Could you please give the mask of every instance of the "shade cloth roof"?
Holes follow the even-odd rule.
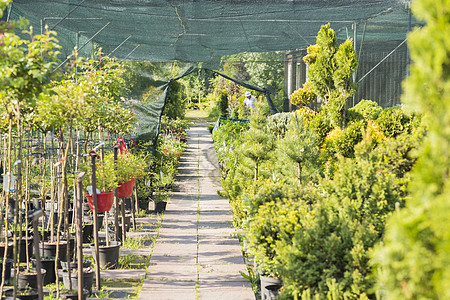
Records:
[[[249,0],[101,0],[14,0],[10,14],[10,18],[26,17],[36,29],[46,24],[58,32],[58,37],[66,54],[70,53],[75,45],[82,46],[87,42],[93,41],[101,46],[105,53],[124,59],[133,60],[161,61],[208,62],[215,64],[221,56],[243,52],[262,52],[301,49],[315,43],[315,38],[320,26],[329,22],[340,38],[353,37],[354,33],[352,25],[356,23],[357,41],[373,41],[404,40],[410,25],[414,26],[418,22],[412,17],[410,22],[409,2],[404,0]]]

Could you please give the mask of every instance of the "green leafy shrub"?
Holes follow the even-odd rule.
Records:
[[[297,170],[296,174],[293,174],[292,178],[296,178],[301,185],[304,174],[304,170],[308,167],[314,167],[318,164],[319,148],[319,141],[315,133],[310,130],[307,126],[304,126],[302,118],[295,117],[291,122],[284,138],[280,140],[278,145],[279,161],[283,164],[289,163],[294,164]],[[312,178],[308,178],[309,181]]]
[[[261,179],[255,184],[249,186],[245,191],[244,199],[245,210],[247,213],[247,227],[251,220],[259,211],[260,207],[271,201],[280,201],[283,199],[297,199],[300,195],[300,189],[298,186],[290,184],[285,180]]]
[[[128,181],[132,179],[139,179],[143,178],[147,175],[146,171],[148,167],[148,158],[142,155],[138,154],[133,154],[128,152],[118,156],[116,171],[117,178],[119,182],[124,182]]]
[[[262,112],[260,103],[257,103],[257,108],[252,114],[250,120],[250,126],[249,130],[245,133],[244,142],[241,149],[244,156],[250,159],[254,166],[254,180],[258,180],[259,168],[262,163],[270,158],[271,152],[275,148],[274,137],[266,131],[266,115]]]
[[[223,177],[226,177],[228,172],[233,168],[234,168],[237,162],[237,158],[239,154],[238,150],[243,142],[243,137],[242,133],[247,131],[249,127],[249,123],[240,122],[226,121],[213,133],[212,137],[214,141],[214,145],[217,156],[222,172]]]
[[[345,110],[345,102],[356,92],[356,85],[352,80],[352,75],[358,65],[356,52],[353,48],[351,39],[348,39],[343,43],[338,46],[336,34],[333,29],[330,28],[330,24],[322,25],[317,35],[316,45],[309,46],[307,50],[308,54],[303,58],[309,69],[308,74],[309,80],[309,84],[314,92],[325,104],[322,108],[322,113],[334,127],[344,127],[344,122],[343,118]],[[325,136],[318,132],[317,134],[322,138]]]
[[[365,119],[376,120],[380,114],[383,110],[384,109],[375,102],[370,100],[365,100],[363,99],[357,104],[353,107],[347,110],[347,122],[351,122],[353,121]]]
[[[228,95],[227,90],[222,90],[219,96],[218,100],[218,104],[221,116],[225,116],[224,117],[228,115]]]
[[[292,118],[292,113],[282,112],[283,113],[279,113],[272,115],[270,115],[267,119],[267,131],[275,137],[279,138],[283,138],[287,130],[289,124]]]
[[[308,125],[310,124],[311,120],[313,120],[317,113],[315,111],[308,107],[301,107],[294,112],[297,116],[302,118],[303,122]]]
[[[295,105],[301,106],[305,106],[317,98],[317,96],[314,91],[309,82],[305,82],[307,83],[304,83],[302,88],[300,88],[292,93],[290,99],[291,103]]]
[[[176,81],[172,81],[169,88],[163,112],[163,115],[167,116],[170,119],[183,119],[185,115],[185,110],[187,105],[185,97],[185,93],[184,86],[180,82]]]
[[[343,130],[339,128],[336,128],[329,132],[322,147],[322,151],[321,155],[323,161],[327,161],[335,159],[337,155],[341,155],[349,158],[354,157],[354,149],[355,145],[362,141],[363,137],[363,131],[367,123],[366,121],[362,120],[360,121],[351,123],[350,125]]]
[[[254,259],[258,267],[259,273],[274,277],[280,277],[276,268],[279,257],[276,256],[277,243],[282,235],[287,239],[300,229],[301,225],[301,218],[307,209],[307,205],[301,201],[293,199],[286,199],[284,198],[279,201],[271,201],[260,206],[258,212],[249,223],[247,229],[247,235],[249,243],[249,253],[254,255]]]
[[[409,133],[412,127],[411,122],[413,118],[409,115],[405,113],[402,107],[398,106],[398,107],[387,108],[382,111],[376,121],[380,126],[384,134],[388,137],[394,137],[402,133]]]
[[[309,124],[309,127],[317,134],[319,141],[320,144],[323,144],[327,135],[333,128],[330,121],[327,117],[323,112],[318,112],[320,113],[316,114]]]
[[[322,179],[319,186],[324,192],[315,196],[316,200],[304,214],[299,218],[300,227],[291,237],[281,238],[276,247],[277,264],[276,269],[285,284],[284,295],[288,299],[300,296],[305,291],[309,289],[313,294],[319,294],[322,300],[330,291],[330,282],[334,282],[343,299],[358,299],[362,296],[372,296],[374,283],[370,260],[370,250],[381,238],[385,229],[386,218],[394,211],[397,202],[401,205],[404,201],[404,183],[395,180],[395,175],[379,156],[374,153],[372,140],[368,137],[356,147],[355,159],[340,157],[333,179]]]
[[[117,175],[115,170],[114,161],[114,157],[111,152],[103,157],[103,159],[96,159],[96,188],[102,192],[112,192],[118,185]],[[87,186],[92,186],[92,175],[91,160],[89,159],[79,167],[80,169],[86,173],[86,174],[83,180],[83,187],[86,189]]]
[[[404,85],[406,92],[403,102],[414,108],[416,112],[423,113],[428,129],[418,160],[411,174],[412,180],[408,188],[409,195],[405,207],[390,218],[383,243],[375,252],[374,261],[377,266],[378,287],[390,299],[450,299],[450,251],[450,232],[448,228],[450,217],[450,137],[449,133],[450,123],[450,80],[448,75],[450,70],[448,59],[450,53],[448,48],[450,23],[449,17],[450,9],[448,3],[440,1],[419,0],[411,2],[411,9],[418,19],[427,24],[408,36],[408,44],[413,62],[410,67],[410,75]]]

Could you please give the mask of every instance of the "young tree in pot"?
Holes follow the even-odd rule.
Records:
[[[294,162],[297,166],[297,173],[298,183],[302,185],[302,170],[307,166],[313,166],[317,164],[319,149],[319,143],[315,134],[307,127],[303,125],[303,119],[296,116],[289,126],[285,136],[281,141],[278,149],[281,157],[285,157],[290,161]]]
[[[8,150],[6,164],[6,173],[11,175],[14,161],[18,163],[23,161],[22,145],[23,120],[29,119],[36,104],[35,99],[48,88],[48,84],[51,78],[54,69],[54,65],[58,54],[56,50],[58,46],[55,39],[50,31],[46,30],[46,34],[34,36],[32,26],[28,32],[30,40],[24,40],[14,33],[14,27],[25,27],[25,21],[13,22],[9,21],[0,25],[1,35],[1,40],[0,51],[2,54],[0,57],[0,103],[4,116],[9,122],[9,130]],[[23,199],[22,180],[22,168],[20,163],[17,166],[17,182],[15,194],[18,199]],[[12,142],[11,135],[12,137],[13,126],[17,129],[18,147],[17,157],[13,158],[11,150]],[[22,219],[19,215],[19,201],[15,201],[15,209],[14,224],[20,224]],[[0,11],[3,12],[4,6],[7,2],[3,1],[0,5]],[[14,297],[16,293],[17,280],[14,280]],[[6,192],[6,199],[9,199],[10,191],[9,187]],[[11,183],[12,176],[8,176]],[[17,257],[17,249],[15,252],[15,257]],[[8,201],[6,201],[6,208],[8,205]],[[16,263],[15,269],[18,270]]]
[[[273,139],[271,135],[265,130],[266,121],[266,117],[262,111],[260,105],[257,105],[257,108],[252,115],[250,119],[250,129],[246,132],[244,144],[242,146],[242,151],[243,155],[249,158],[254,164],[254,179],[255,183],[258,180],[259,168],[262,163],[270,158],[270,152],[275,148],[275,144]]]

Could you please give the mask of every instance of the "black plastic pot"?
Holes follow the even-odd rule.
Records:
[[[155,202],[155,212],[158,213],[163,213],[166,209],[167,202],[163,201],[157,201],[159,202]]]
[[[57,246],[56,242],[52,243],[43,243],[39,246],[41,255],[41,257],[55,257],[56,259],[56,246]],[[60,261],[66,261],[67,245],[67,241],[65,240],[61,240],[59,244],[59,256]],[[69,242],[70,250],[71,257],[74,253],[75,243],[74,239],[70,239],[70,244]]]
[[[27,246],[28,248],[28,253],[29,257],[31,257],[33,253],[33,239],[31,238],[27,239],[23,238],[21,240],[20,239],[18,244],[19,250],[19,262],[27,262]]]
[[[89,243],[92,241],[93,237],[93,229],[94,225],[92,224],[84,224],[83,227],[83,233],[82,237],[83,241],[81,242],[85,243]]]
[[[91,266],[91,262],[90,260],[87,260],[83,261],[83,267],[84,269],[92,267]],[[79,268],[78,267],[78,262],[76,261],[72,261],[71,263],[70,261],[70,266],[71,270]],[[64,261],[61,262],[61,266],[64,272],[68,270],[68,262]]]
[[[39,299],[37,289],[31,289],[33,290],[25,289],[18,289],[16,297],[16,299],[27,300],[32,300]],[[1,298],[7,300],[12,300],[14,299],[13,294],[13,289],[11,289],[4,292],[4,297]]]
[[[41,259],[41,263],[42,269],[46,269],[46,273],[43,281],[43,285],[45,285],[56,282],[55,267],[55,258],[44,258],[46,259]],[[36,264],[36,259],[32,259],[33,268],[34,267],[36,267],[35,262]]]
[[[121,243],[116,241],[111,241],[109,247],[108,245],[107,247],[105,242],[100,242],[99,245],[99,262],[100,268],[105,269],[113,269],[117,268],[118,265],[120,249]],[[95,248],[94,244],[91,244],[91,248],[94,253]]]
[[[9,283],[11,276],[11,272],[13,260],[14,259],[8,258],[6,260],[5,268],[5,272],[4,276],[5,280],[5,283]],[[2,260],[0,263],[0,274],[3,274],[3,259],[0,260]]]
[[[33,289],[37,289],[37,273],[33,269],[31,273],[29,273],[25,271],[19,271],[18,274],[18,278],[17,280],[18,284],[18,288],[23,289],[29,287]],[[46,270],[45,269],[41,269],[41,275],[44,283]]]
[[[13,243],[9,241],[8,244],[8,249],[7,258],[13,258]],[[0,245],[0,257],[4,257],[5,247],[6,245],[3,243],[4,244]]]
[[[85,289],[90,293],[88,294],[92,293],[93,277],[94,279],[95,271],[92,269],[88,268],[83,271],[83,277],[84,275],[83,282],[84,286],[82,287]],[[72,287],[72,289],[77,289],[78,285],[78,273],[75,268],[71,274],[71,280],[70,280]],[[66,289],[69,289],[69,274],[67,271],[63,271],[63,282]]]
[[[43,243],[39,245],[41,257],[55,257],[56,259],[56,253],[57,243],[55,242],[53,243]],[[66,259],[67,245],[67,241],[60,241],[59,246],[59,256],[58,256],[60,260],[65,261]]]

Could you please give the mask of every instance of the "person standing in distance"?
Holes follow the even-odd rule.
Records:
[[[244,105],[244,109],[247,115],[248,114],[252,112],[256,109],[256,103],[257,99],[248,91],[246,91],[245,94]]]

